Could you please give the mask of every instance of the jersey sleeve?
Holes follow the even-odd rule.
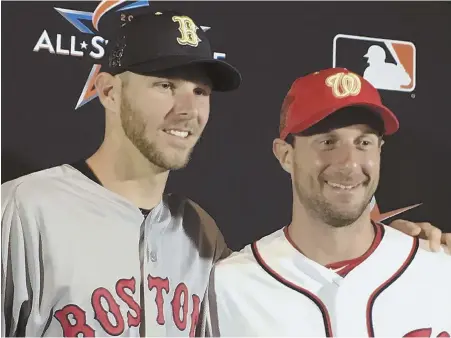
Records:
[[[26,336],[26,327],[32,306],[32,299],[33,295],[32,286],[32,271],[29,270],[33,265],[35,254],[34,246],[29,236],[34,236],[25,225],[21,216],[16,202],[14,193],[11,193],[8,186],[2,185],[2,209],[1,232],[2,270],[1,276],[2,302],[2,325],[1,330],[2,336]]]
[[[203,235],[201,237],[205,238],[211,253],[212,265],[229,256],[233,252],[228,247],[225,240],[214,219],[202,208],[196,203],[191,200],[188,200],[192,207],[196,210],[196,214],[199,218],[201,225]],[[209,337],[211,333],[210,327],[208,321],[210,314],[208,298],[208,284],[201,304],[200,313],[195,334],[196,337]]]
[[[214,264],[218,261],[228,257],[233,251],[229,249],[223,236],[219,229],[218,230],[218,234],[216,244],[216,248],[215,252],[216,252],[214,259]]]
[[[219,322],[218,299],[217,300],[216,283],[215,268],[213,268],[211,272],[205,301],[205,306],[204,333],[204,337],[220,337],[221,335]]]
[[[213,256],[212,258],[214,263],[229,256],[233,252],[228,247],[225,240],[223,235],[217,225],[214,219],[202,208],[196,203],[191,200],[190,201],[191,204],[200,218],[201,225],[206,237],[208,241],[213,247]]]
[[[212,280],[214,277],[214,266],[210,274],[210,280],[207,286],[201,306],[199,320],[198,324],[196,328],[196,337],[215,337],[220,335],[213,332],[218,332],[217,322],[216,307],[216,300],[214,292],[214,287]],[[219,231],[216,247],[215,259],[213,263],[214,264],[218,261],[225,258],[229,256],[233,251],[228,248],[224,239],[221,233]],[[214,306],[211,310],[210,306]],[[213,288],[211,291],[210,288]]]

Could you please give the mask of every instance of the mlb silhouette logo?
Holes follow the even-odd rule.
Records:
[[[361,75],[377,89],[407,92],[412,92],[416,86],[416,50],[415,45],[411,42],[351,35],[337,34],[333,41],[333,67],[343,67]]]

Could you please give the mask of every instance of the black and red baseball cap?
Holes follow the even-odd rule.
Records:
[[[398,120],[391,110],[382,104],[381,98],[377,90],[369,82],[359,75],[344,68],[330,68],[306,75],[295,80],[286,96],[283,104],[281,113],[280,138],[284,139],[290,134],[295,134],[300,133],[313,126],[338,110],[348,107],[364,107],[368,110],[375,113],[382,119],[384,127],[383,135],[389,135],[395,133],[399,128],[399,124]]]
[[[203,66],[212,83],[212,89],[216,91],[229,91],[238,88],[241,82],[241,76],[238,70],[227,62],[214,58],[210,43],[203,29],[196,24],[193,19],[188,16],[175,11],[169,11],[153,12],[149,11],[135,16],[129,21],[122,23],[122,27],[116,31],[115,40],[110,48],[108,63],[105,68],[107,72],[114,74],[130,71],[143,75],[152,75],[152,73],[159,72],[187,65],[198,64]]]

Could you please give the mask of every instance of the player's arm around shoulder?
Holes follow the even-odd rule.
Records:
[[[430,262],[425,265],[433,271],[437,272],[443,276],[439,278],[445,278],[448,282],[451,286],[451,255],[449,250],[449,246],[442,245],[438,248],[434,250],[431,249],[429,240],[419,239],[419,244],[418,253],[422,256],[426,258],[425,262]],[[450,290],[450,298],[451,296],[451,288]],[[449,300],[451,303],[451,298]]]
[[[419,236],[420,242],[420,246],[427,251],[431,251],[438,252],[444,249],[447,254],[451,255],[451,233],[445,233],[439,228],[435,226],[428,222],[417,222],[417,223],[401,219],[397,219],[392,221],[388,226],[397,230],[407,235],[415,237]]]
[[[196,215],[199,217],[199,221],[201,226],[201,230],[204,234],[203,238],[207,241],[207,246],[213,249],[213,263],[215,263],[219,260],[229,256],[233,252],[228,247],[223,235],[220,230],[215,221],[210,214],[205,211],[201,206],[192,200],[188,200],[188,202],[192,208],[196,211]]]
[[[451,252],[450,245],[441,244],[440,246],[434,249],[431,248],[431,244],[429,240],[423,239],[419,239],[419,248],[428,252],[435,253],[447,256],[451,262]]]

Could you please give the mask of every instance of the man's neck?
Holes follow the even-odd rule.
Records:
[[[114,147],[110,144],[104,142],[97,152],[87,159],[87,163],[105,188],[118,194],[128,200],[137,207],[143,209],[151,209],[160,203],[162,198],[168,177],[169,171],[165,171],[151,163],[135,148],[128,145],[118,147]]]
[[[296,246],[305,256],[322,265],[326,265],[336,262],[357,258],[364,254],[370,247],[374,239],[375,232],[370,219],[370,211],[368,207],[358,220],[351,224],[343,227],[337,228],[327,224],[321,220],[310,216],[302,206],[293,211],[293,219],[288,229],[289,236]]]

